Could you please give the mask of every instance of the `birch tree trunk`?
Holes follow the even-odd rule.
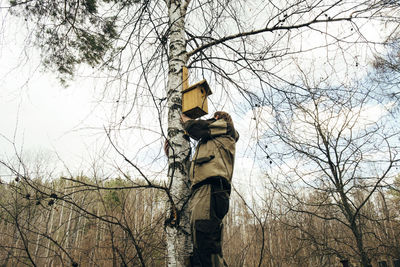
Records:
[[[53,223],[54,216],[53,208],[51,208],[49,213],[49,217],[50,216],[48,221],[47,224],[45,231],[47,232],[44,232],[50,236],[52,235]],[[47,243],[46,250],[46,256],[47,266],[51,266],[52,264],[53,258],[53,254],[50,258],[51,244],[51,239],[49,239]],[[50,225],[50,229],[46,228],[49,226],[47,225]]]
[[[184,131],[180,122],[180,118],[182,102],[182,68],[186,63],[187,59],[185,30],[184,32],[186,10],[189,0],[168,0],[169,30],[169,69],[167,89],[168,103],[168,137],[170,148],[168,162],[168,176],[172,201],[173,202],[169,204],[166,223],[166,231],[168,259],[167,260],[168,266],[185,266],[185,262],[192,250],[187,202],[190,192],[190,187],[188,179],[188,168],[190,153],[190,145],[188,140],[184,136]]]

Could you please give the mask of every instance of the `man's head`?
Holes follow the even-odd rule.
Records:
[[[214,113],[214,118],[218,120],[218,119],[222,119],[226,121],[227,123],[232,125],[233,127],[233,122],[231,116],[226,112],[222,111],[218,111]]]

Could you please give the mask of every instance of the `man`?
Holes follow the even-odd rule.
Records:
[[[215,113],[213,118],[208,120],[193,120],[183,114],[181,116],[181,120],[186,131],[190,137],[198,141],[198,144],[192,160],[189,174],[192,187],[192,195],[190,200],[191,222],[192,233],[194,249],[191,261],[192,266],[211,267],[226,266],[222,253],[222,221],[229,208],[229,198],[231,190],[231,183],[234,165],[235,151],[235,144],[239,137],[238,133],[235,129],[230,115],[225,112],[219,111]]]

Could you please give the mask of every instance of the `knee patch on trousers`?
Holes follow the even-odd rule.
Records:
[[[197,245],[197,249],[202,252],[214,254],[218,254],[222,252],[221,242],[222,226],[220,222],[213,220],[196,220],[194,227],[196,232],[194,237],[196,238],[195,243]]]

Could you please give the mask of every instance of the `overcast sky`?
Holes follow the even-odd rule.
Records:
[[[27,158],[40,154],[50,162],[59,164],[61,159],[69,169],[78,172],[84,172],[89,169],[94,160],[111,166],[122,161],[112,149],[106,139],[103,127],[108,126],[112,112],[109,105],[98,101],[98,94],[104,85],[94,79],[77,76],[75,80],[70,82],[67,88],[62,87],[54,74],[41,71],[40,54],[35,48],[24,48],[25,39],[28,35],[24,28],[24,23],[14,19],[10,20],[6,14],[0,10],[2,20],[0,42],[0,153],[0,159],[11,160],[15,155],[15,148]],[[256,177],[262,173],[250,151],[254,148],[255,140],[251,138],[254,133],[254,127],[250,125],[254,111],[249,110],[246,114],[239,115],[235,114],[235,122],[238,129],[241,133],[241,138],[237,148],[238,153],[235,176],[242,178],[236,180],[238,185],[246,183],[243,177]],[[160,136],[144,135],[137,135],[131,136],[122,136],[120,146],[128,151],[142,142],[150,142]],[[372,28],[365,32],[367,38],[378,37],[379,28]],[[368,53],[360,53],[364,58],[359,61],[369,62]],[[159,140],[152,145],[160,149],[163,143]],[[145,156],[158,157],[161,163],[163,155],[155,154]],[[306,59],[314,64],[310,57]],[[215,96],[211,95],[211,102]],[[163,171],[161,166],[158,171]]]
[[[11,158],[15,153],[12,141],[18,150],[22,150],[27,154],[41,153],[50,157],[54,160],[54,152],[58,153],[65,162],[76,166],[88,157],[93,150],[96,140],[95,131],[82,130],[88,127],[101,126],[98,105],[93,96],[94,92],[94,85],[91,79],[78,78],[77,81],[70,82],[70,86],[66,88],[62,87],[55,75],[41,71],[39,52],[33,48],[27,48],[25,51],[23,30],[19,31],[15,29],[22,25],[11,24],[11,27],[3,27],[0,44],[0,56],[1,60],[0,77],[0,155],[4,158]]]
[[[112,158],[116,156],[112,151],[107,143],[103,127],[108,125],[107,117],[111,112],[108,106],[98,101],[99,83],[97,90],[95,80],[88,78],[76,77],[75,81],[70,81],[67,88],[61,86],[56,76],[50,73],[41,71],[39,52],[33,48],[28,49],[28,56],[24,52],[22,36],[11,36],[4,32],[1,45],[0,92],[0,156],[4,159],[12,159],[15,155],[15,148],[31,161],[39,154],[51,162],[58,161],[55,154],[72,170],[83,171],[89,168],[95,158],[105,151],[112,154],[105,157]],[[246,121],[250,121],[251,112],[243,117],[243,121],[236,124],[240,130],[249,130]],[[131,141],[137,145],[141,137],[136,135]],[[244,147],[245,136],[243,134],[240,142]],[[246,162],[247,168],[253,165]],[[238,165],[241,165],[241,160],[238,160]]]

